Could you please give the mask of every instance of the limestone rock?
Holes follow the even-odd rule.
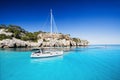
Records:
[[[10,36],[14,33],[8,32],[6,32],[8,31],[4,29],[0,29],[0,34],[4,34],[8,36]]]

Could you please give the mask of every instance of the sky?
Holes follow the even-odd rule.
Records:
[[[70,37],[76,37],[82,39],[88,40],[90,43],[91,44],[120,44],[120,0],[1,0],[0,3],[0,24],[5,24],[7,25],[12,24],[20,26],[26,30],[30,31],[31,32],[42,30],[45,31],[50,31],[49,23],[50,9],[52,9],[54,17],[58,30],[60,33],[69,34],[72,36]]]

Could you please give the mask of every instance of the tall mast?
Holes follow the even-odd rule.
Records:
[[[52,35],[52,9],[50,9],[50,14],[51,18],[50,19],[50,23],[51,33]]]

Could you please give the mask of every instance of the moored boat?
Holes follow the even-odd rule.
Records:
[[[31,58],[45,58],[50,57],[59,56],[63,55],[63,51],[61,50],[57,51],[59,50],[47,50],[39,49],[38,51],[34,52],[31,54]]]
[[[50,57],[59,56],[63,55],[63,50],[59,50],[55,49],[56,50],[52,50],[48,49],[50,50],[39,49],[37,52],[33,52],[31,55],[32,58],[41,58]],[[50,19],[51,17],[50,21],[50,25],[51,29],[50,27],[51,31],[51,39],[52,37],[52,29],[53,25],[52,27],[53,23],[52,25],[53,21],[53,17],[52,10],[50,10],[50,17],[51,15]],[[51,43],[53,42],[52,40]]]

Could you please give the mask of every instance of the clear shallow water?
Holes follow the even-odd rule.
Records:
[[[120,80],[120,46],[108,46],[105,48],[102,46],[90,46],[86,48],[75,48],[67,52],[62,56],[49,58],[37,59],[31,59],[30,57],[31,51],[25,51],[11,50],[13,51],[7,50],[0,50],[0,80]]]

